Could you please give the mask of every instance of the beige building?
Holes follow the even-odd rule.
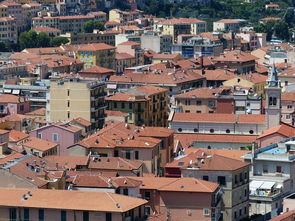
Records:
[[[18,38],[17,30],[16,26],[16,22],[15,18],[11,17],[0,17],[0,28],[1,32],[0,35],[0,39],[1,41],[10,42],[16,43]]]
[[[84,221],[94,220],[121,221],[143,219],[143,207],[148,201],[138,198],[125,196],[106,192],[57,190],[26,189],[0,188],[1,199],[0,208],[0,217],[4,220],[58,220],[65,221],[69,220]]]
[[[128,12],[126,11],[122,11],[118,9],[113,9],[109,11],[109,21],[115,21],[121,23],[126,23],[130,21],[134,21],[135,20],[143,17],[143,11],[137,10],[132,11]]]
[[[104,123],[104,113],[105,105],[104,101],[105,91],[104,93],[105,84],[101,82],[92,81],[75,79],[71,81],[58,78],[56,78],[51,81],[50,91],[47,95],[48,102],[46,107],[47,113],[47,122],[65,121],[69,121],[76,118],[81,117],[91,122],[92,126],[92,129],[101,128]]]
[[[227,32],[229,31],[238,32],[240,27],[240,21],[235,19],[221,19],[221,20],[214,22],[213,23],[213,31],[216,32],[223,31]]]
[[[168,35],[172,36],[172,41],[176,43],[178,35],[185,34],[198,34],[206,31],[206,22],[204,21],[193,18],[172,18],[174,19],[163,20],[165,21],[156,22],[154,25],[154,30],[159,32],[163,35]]]

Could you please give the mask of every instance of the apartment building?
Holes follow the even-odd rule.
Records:
[[[136,61],[135,57],[130,54],[126,53],[122,52],[124,53],[116,53],[116,72],[122,74],[125,70],[125,68],[133,67],[136,66]]]
[[[4,94],[0,95],[0,114],[2,117],[13,114],[22,114],[26,113],[30,111],[30,102],[23,97],[18,96],[10,94]]]
[[[81,117],[91,122],[92,126],[91,125],[92,129],[102,128],[104,121],[104,116],[105,104],[104,100],[105,94],[105,86],[104,82],[75,79],[64,79],[57,77],[52,79],[49,92],[47,95],[47,103],[46,110],[47,122],[53,122],[60,121],[67,122],[79,117]]]
[[[174,19],[170,19],[162,21],[156,22],[154,25],[154,30],[161,33],[163,35],[168,35],[172,36],[172,41],[176,43],[178,35],[185,34],[198,34],[206,31],[206,22],[204,21],[193,18],[172,18]]]
[[[168,90],[164,88],[148,85],[130,89],[124,92],[117,93],[110,97],[107,97],[106,100],[108,105],[108,109],[111,110],[124,112],[129,114],[128,123],[132,123],[136,125],[156,126],[163,127],[167,127],[168,107],[168,99],[167,92]]]
[[[251,31],[253,32],[241,32],[236,35],[244,40],[249,42],[250,50],[254,50],[258,48],[265,47],[266,45],[266,34],[264,33],[258,33]]]
[[[295,124],[295,92],[293,91],[291,92],[286,92],[282,93],[281,102],[281,121],[285,123],[294,126]]]
[[[1,19],[3,17],[8,17],[7,6],[4,5],[0,5],[0,15]]]
[[[1,2],[1,5],[8,7],[7,8],[7,12],[8,16],[10,16],[14,17],[15,21],[14,27],[16,30],[17,31],[21,31],[26,25],[24,21],[23,13],[23,9],[21,4],[15,1],[11,1],[10,0],[6,1]]]
[[[276,143],[271,144],[260,148],[250,153],[244,155],[244,160],[248,162],[252,162],[252,165],[250,173],[250,195],[249,199],[251,207],[249,214],[260,214],[264,215],[265,219],[270,219],[280,214],[283,210],[283,198],[294,192],[294,181],[295,177],[293,172],[295,167],[294,142],[295,138],[291,137]]]
[[[171,177],[181,174],[182,177],[191,177],[217,183],[221,186],[222,191],[223,213],[223,220],[241,220],[248,217],[248,213],[249,203],[248,199],[249,191],[249,166],[251,165],[240,160],[216,154],[210,155],[201,149],[186,156],[180,157],[172,163],[166,165],[165,170],[165,176]]]
[[[79,44],[98,43],[102,43],[110,45],[115,46],[115,37],[118,32],[114,31],[105,31],[103,32],[99,31],[101,32],[85,33],[81,32],[79,33],[75,33],[71,32],[61,35],[61,37],[66,37],[72,45],[73,44]]]
[[[129,12],[125,11],[122,11],[118,9],[113,9],[109,11],[109,21],[115,21],[121,23],[126,23],[130,21],[133,21],[137,19],[143,18],[143,11],[137,10],[133,10]]]
[[[213,220],[218,221],[221,217],[221,197],[219,185],[215,183],[193,178],[175,178],[153,177],[132,177],[131,179],[142,182],[143,183],[139,186],[142,197],[149,202],[145,205],[145,215],[162,214],[164,219],[189,221],[202,220],[206,221]]]
[[[222,19],[215,22],[213,22],[213,31],[216,32],[221,32],[223,31],[228,32],[230,31],[235,32],[239,32],[240,25],[241,22],[237,19]]]
[[[104,220],[114,220],[123,221],[136,219],[143,220],[143,207],[147,202],[146,200],[122,195],[103,192],[73,191],[63,190],[52,190],[30,189],[17,189],[1,188],[0,191],[2,196],[1,205],[1,212],[0,216],[4,219],[11,220],[19,220],[17,219],[32,220],[74,220],[74,219],[87,221],[95,219],[99,216]],[[89,202],[85,206],[85,198]],[[63,199],[58,201],[55,199]]]
[[[125,41],[127,42],[123,42],[117,45],[117,49],[116,47],[118,53],[127,53],[131,55],[135,58],[135,66],[143,65],[144,64],[143,51],[140,45],[140,43],[129,41]]]
[[[242,51],[238,51],[232,50],[234,51],[229,51],[219,56],[213,58],[213,61],[216,67],[223,67],[227,66],[229,68],[237,69],[237,73],[242,74],[253,72],[255,71],[255,63],[256,59],[258,58],[248,53]]]
[[[87,44],[81,45],[80,46],[78,50],[78,59],[83,62],[84,62],[84,68],[90,68],[93,66],[98,66],[108,68],[115,70],[116,70],[115,63],[115,47],[102,43],[95,43],[91,44]]]
[[[0,17],[0,31],[1,29],[0,38],[1,41],[10,42],[16,43],[18,38],[18,32],[16,26],[16,19],[13,17]]]
[[[175,44],[173,44],[171,53],[179,53],[183,55],[184,57],[189,58],[197,58],[203,56],[219,56],[222,52],[223,54],[223,43],[217,39],[217,40],[212,41],[211,39],[202,37],[192,37],[185,41],[179,41]]]
[[[86,22],[95,20],[93,16],[81,15],[75,15],[71,16],[61,16],[53,17],[49,16],[41,17],[36,17],[32,18],[32,27],[35,28],[41,26],[49,27],[54,28],[61,30],[62,33],[70,32],[77,33],[82,31],[83,25]]]
[[[141,48],[145,49],[149,49],[152,50],[157,53],[169,53],[171,52],[172,44],[172,36],[168,35],[162,35],[156,32],[152,31],[147,31],[140,36]]]

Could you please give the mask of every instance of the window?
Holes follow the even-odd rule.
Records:
[[[114,102],[114,108],[117,108],[117,102]]]
[[[291,115],[289,114],[287,114],[286,117],[286,119],[291,119]]]
[[[70,90],[68,88],[67,92],[67,96],[70,96]]]
[[[182,128],[178,128],[178,132],[182,132]]]
[[[62,210],[61,213],[61,221],[67,221],[67,215],[66,211]]]
[[[115,150],[114,153],[114,157],[118,157],[119,155],[118,150]]]
[[[139,158],[139,151],[135,151],[135,160],[138,160]]]
[[[228,129],[227,128],[226,133],[230,133],[230,130]]]
[[[24,105],[20,105],[20,111],[24,111]]]
[[[203,180],[208,181],[209,181],[209,177],[205,175],[204,177],[203,175]]]
[[[214,129],[210,129],[210,133],[214,133]]]
[[[24,221],[29,221],[30,220],[29,215],[29,208],[24,208]]]
[[[129,109],[132,109],[133,107],[133,105],[130,101],[129,105]]]
[[[247,180],[248,178],[248,173],[246,171],[244,174],[244,179]]]
[[[236,220],[237,216],[237,212],[234,212],[234,217]]]
[[[112,213],[106,213],[106,221],[112,221]]]
[[[291,105],[287,105],[288,110],[289,109],[292,109],[294,107]]]
[[[129,196],[128,195],[128,190],[129,189],[125,188],[123,190],[123,195]]]
[[[239,176],[235,175],[235,184],[239,183],[238,182],[238,177]]]
[[[209,209],[203,209],[203,215],[208,216],[210,215],[210,213]]]
[[[197,102],[196,100],[196,105],[198,106],[202,105],[202,102],[198,100]]]
[[[185,110],[185,113],[190,113],[190,110]]]
[[[247,214],[247,207],[244,207],[244,214]]]
[[[150,192],[145,192],[145,198],[146,200],[150,200]]]
[[[150,207],[145,207],[145,216],[149,216],[150,214]]]
[[[70,107],[70,101],[67,101],[67,107]]]
[[[196,113],[203,113],[199,110],[197,110]]]
[[[37,133],[37,138],[43,139],[42,138],[42,134],[41,133]]]
[[[58,134],[57,133],[53,133],[52,136],[52,141],[54,142],[58,142],[59,140]]]
[[[288,84],[288,81],[285,81],[285,86],[289,85]]]
[[[87,211],[83,211],[83,221],[89,221],[89,212]]]
[[[130,159],[130,152],[128,150],[125,155],[126,160],[127,159]]]
[[[185,105],[188,106],[191,104],[190,100],[185,100]]]
[[[10,208],[9,211],[9,217],[10,221],[16,221],[17,217],[17,213],[16,208]]]
[[[276,106],[277,104],[277,98],[275,97],[269,97],[269,105],[272,106]]]
[[[244,192],[244,197],[248,196],[247,195],[247,189],[245,189]]]
[[[125,109],[125,103],[123,101],[121,104],[121,108],[124,109]]]
[[[239,212],[239,216],[242,216],[242,209],[240,209]]]
[[[128,115],[129,120],[132,120],[133,118],[133,113],[131,112],[129,112]]]
[[[276,173],[282,173],[282,167],[280,166],[276,166]]]
[[[263,165],[263,173],[268,173],[268,165]]]
[[[194,132],[197,133],[198,131],[198,129],[196,128],[194,128]]]
[[[39,221],[44,221],[44,209],[39,209],[38,213]]]
[[[243,180],[243,174],[241,173],[239,174],[240,178],[240,182],[244,181]]]
[[[161,150],[164,149],[164,140],[161,141],[159,146]]]
[[[225,176],[218,176],[218,183],[221,185],[225,186],[226,184],[226,180]]]
[[[70,112],[68,110],[67,116],[68,114],[68,118],[70,118]]]
[[[250,130],[249,133],[252,134],[255,132],[252,130]]]

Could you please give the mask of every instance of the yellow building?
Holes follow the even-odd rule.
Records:
[[[115,59],[115,47],[102,43],[93,43],[95,44],[90,44],[82,45],[78,51],[78,59],[83,62],[84,62],[84,67],[85,69],[90,68],[93,66],[98,66],[116,70]]]
[[[168,96],[167,94],[168,90],[164,88],[147,85],[131,89],[123,93],[117,93],[111,97],[106,98],[109,110],[121,111],[129,114],[128,118],[128,122],[137,125],[142,125],[160,127],[167,127],[168,107]]]
[[[62,121],[67,122],[80,117],[91,122],[91,129],[102,128],[104,121],[104,116],[105,104],[104,100],[105,92],[105,84],[101,82],[95,81],[84,80],[76,79],[62,79],[59,77],[55,77],[57,78],[52,79],[50,86],[50,90],[48,94],[46,110],[47,122],[51,122]]]
[[[265,97],[264,88],[266,85],[267,76],[255,73],[251,73],[253,74],[239,75],[235,76],[237,77],[231,79],[224,82],[223,83],[224,86],[238,86],[246,88],[252,88],[257,95],[262,97],[264,98]]]
[[[126,11],[122,11],[118,9],[113,9],[109,11],[109,21],[115,21],[121,23],[125,23],[131,21],[133,21],[140,18],[143,18],[143,11],[138,10],[134,10],[130,12]]]
[[[168,35],[172,36],[173,42],[176,42],[177,40],[178,35],[185,34],[198,34],[204,32],[206,32],[206,22],[198,19],[192,18],[177,18],[166,20],[165,20],[154,24],[154,28],[156,31],[160,31],[162,35]]]

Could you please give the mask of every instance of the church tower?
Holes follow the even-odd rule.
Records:
[[[269,72],[267,82],[267,84],[265,88],[265,97],[266,101],[265,110],[266,123],[267,129],[270,128],[280,125],[281,117],[281,89],[280,84],[278,78],[278,74],[275,65],[273,65]]]

